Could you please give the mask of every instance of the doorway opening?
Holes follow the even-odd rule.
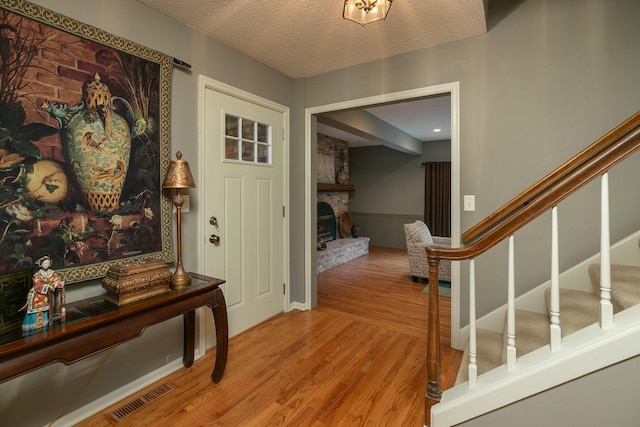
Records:
[[[304,309],[310,309],[315,306],[317,300],[316,251],[311,251],[315,247],[317,214],[316,209],[317,192],[316,187],[316,133],[317,115],[325,113],[364,108],[390,103],[409,101],[430,96],[449,95],[451,99],[451,221],[451,229],[452,247],[459,247],[460,231],[460,177],[459,82],[445,84],[357,99],[308,108],[305,111],[305,187],[306,191],[305,204],[305,298]],[[452,347],[457,348],[461,340],[460,333],[460,321],[459,304],[460,300],[459,277],[459,268],[458,263],[453,263],[451,275],[452,284],[451,301],[451,330]]]

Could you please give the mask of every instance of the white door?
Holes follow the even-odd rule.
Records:
[[[229,335],[233,336],[283,311],[285,300],[285,254],[284,181],[284,114],[255,102],[239,99],[206,86],[203,99],[205,111],[203,123],[204,141],[203,176],[205,237],[204,270],[206,275],[226,280],[223,289],[227,305],[229,322]],[[207,331],[207,348],[214,340],[212,331]],[[209,238],[213,235],[220,237],[218,244],[210,243]]]

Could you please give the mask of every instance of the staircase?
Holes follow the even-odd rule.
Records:
[[[600,263],[592,263],[587,265],[592,291],[572,289],[560,289],[560,325],[563,338],[598,322],[600,318]],[[518,358],[542,347],[551,346],[549,328],[551,320],[550,310],[551,298],[551,288],[545,286],[544,297],[545,313],[529,310],[515,309],[515,335],[522,344],[517,346]],[[611,300],[616,314],[640,303],[640,266],[611,264]],[[506,349],[507,339],[507,327],[500,331],[477,328],[477,374],[480,375],[507,363]],[[471,346],[467,345],[456,381],[456,386],[469,380],[468,370]]]
[[[562,347],[552,352],[550,343],[551,305],[551,281],[544,283],[516,299],[514,314],[516,326],[515,331],[517,346],[517,368],[509,370],[507,366],[507,305],[477,320],[476,349],[477,380],[469,382],[471,344],[466,348],[454,387],[444,392],[440,403],[432,407],[431,427],[458,425],[517,402],[546,392],[594,372],[600,372],[640,354],[640,237],[640,231],[612,245],[610,251],[611,258],[620,264],[611,264],[611,301],[614,308],[614,326],[603,330],[600,326],[601,256],[597,254],[561,274],[558,281],[564,286],[560,290],[560,325],[562,332]],[[547,425],[542,421],[549,408],[540,408],[545,411],[532,420],[518,421],[517,425]],[[636,425],[636,421],[628,422],[613,419],[599,423],[590,418],[590,425]],[[573,420],[566,424],[556,421],[554,425],[582,425]],[[640,410],[633,412],[626,410],[626,417],[636,417]],[[502,419],[497,425],[515,425],[509,420]],[[596,389],[594,395],[605,394],[604,389]],[[555,405],[561,407],[568,404],[555,401]],[[582,402],[579,411],[587,412]],[[629,373],[630,381],[635,381],[633,373]]]
[[[429,309],[427,347],[427,389],[425,397],[425,425],[436,427],[457,425],[548,392],[556,388],[640,355],[640,254],[638,250],[639,232],[614,245],[610,244],[609,219],[609,187],[608,170],[640,150],[640,111],[622,123],[463,234],[460,248],[426,247],[429,264]],[[438,281],[438,265],[444,260],[469,262],[469,281],[461,285],[461,292],[469,292],[469,341],[455,386],[443,394],[441,383]],[[601,184],[600,237],[600,253],[575,268],[559,274],[558,204],[589,183],[599,179]],[[514,234],[548,211],[551,213],[551,280],[515,299]],[[475,319],[476,294],[475,259],[503,241],[508,241],[507,305],[480,319]]]

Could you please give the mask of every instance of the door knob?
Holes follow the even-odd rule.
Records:
[[[220,237],[216,235],[211,235],[209,239],[210,243],[214,244],[215,245],[219,244],[220,240]]]
[[[218,221],[216,217],[214,216],[212,216],[209,221],[211,225],[216,226],[214,227],[218,228]]]

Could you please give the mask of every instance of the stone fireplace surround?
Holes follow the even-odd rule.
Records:
[[[318,133],[317,140],[318,162],[317,166],[318,170],[317,182],[325,184],[336,184],[336,171],[342,169],[346,176],[348,183],[348,146],[347,142]],[[335,239],[327,241],[327,250],[317,251],[317,274],[343,264],[368,253],[370,238],[366,237],[350,238],[352,237],[342,238],[334,222]],[[334,221],[338,220],[343,214],[349,211],[349,191],[317,191],[318,206],[323,205],[323,209],[330,207],[333,211]],[[327,234],[327,214],[318,210],[318,235]]]
[[[318,202],[317,227],[317,233],[319,237],[323,237],[326,244],[326,249],[317,251],[317,274],[346,263],[354,259],[367,254],[369,250],[370,237],[361,237],[355,238],[351,237],[339,238],[339,233],[337,230],[335,216],[330,205],[324,202]]]

